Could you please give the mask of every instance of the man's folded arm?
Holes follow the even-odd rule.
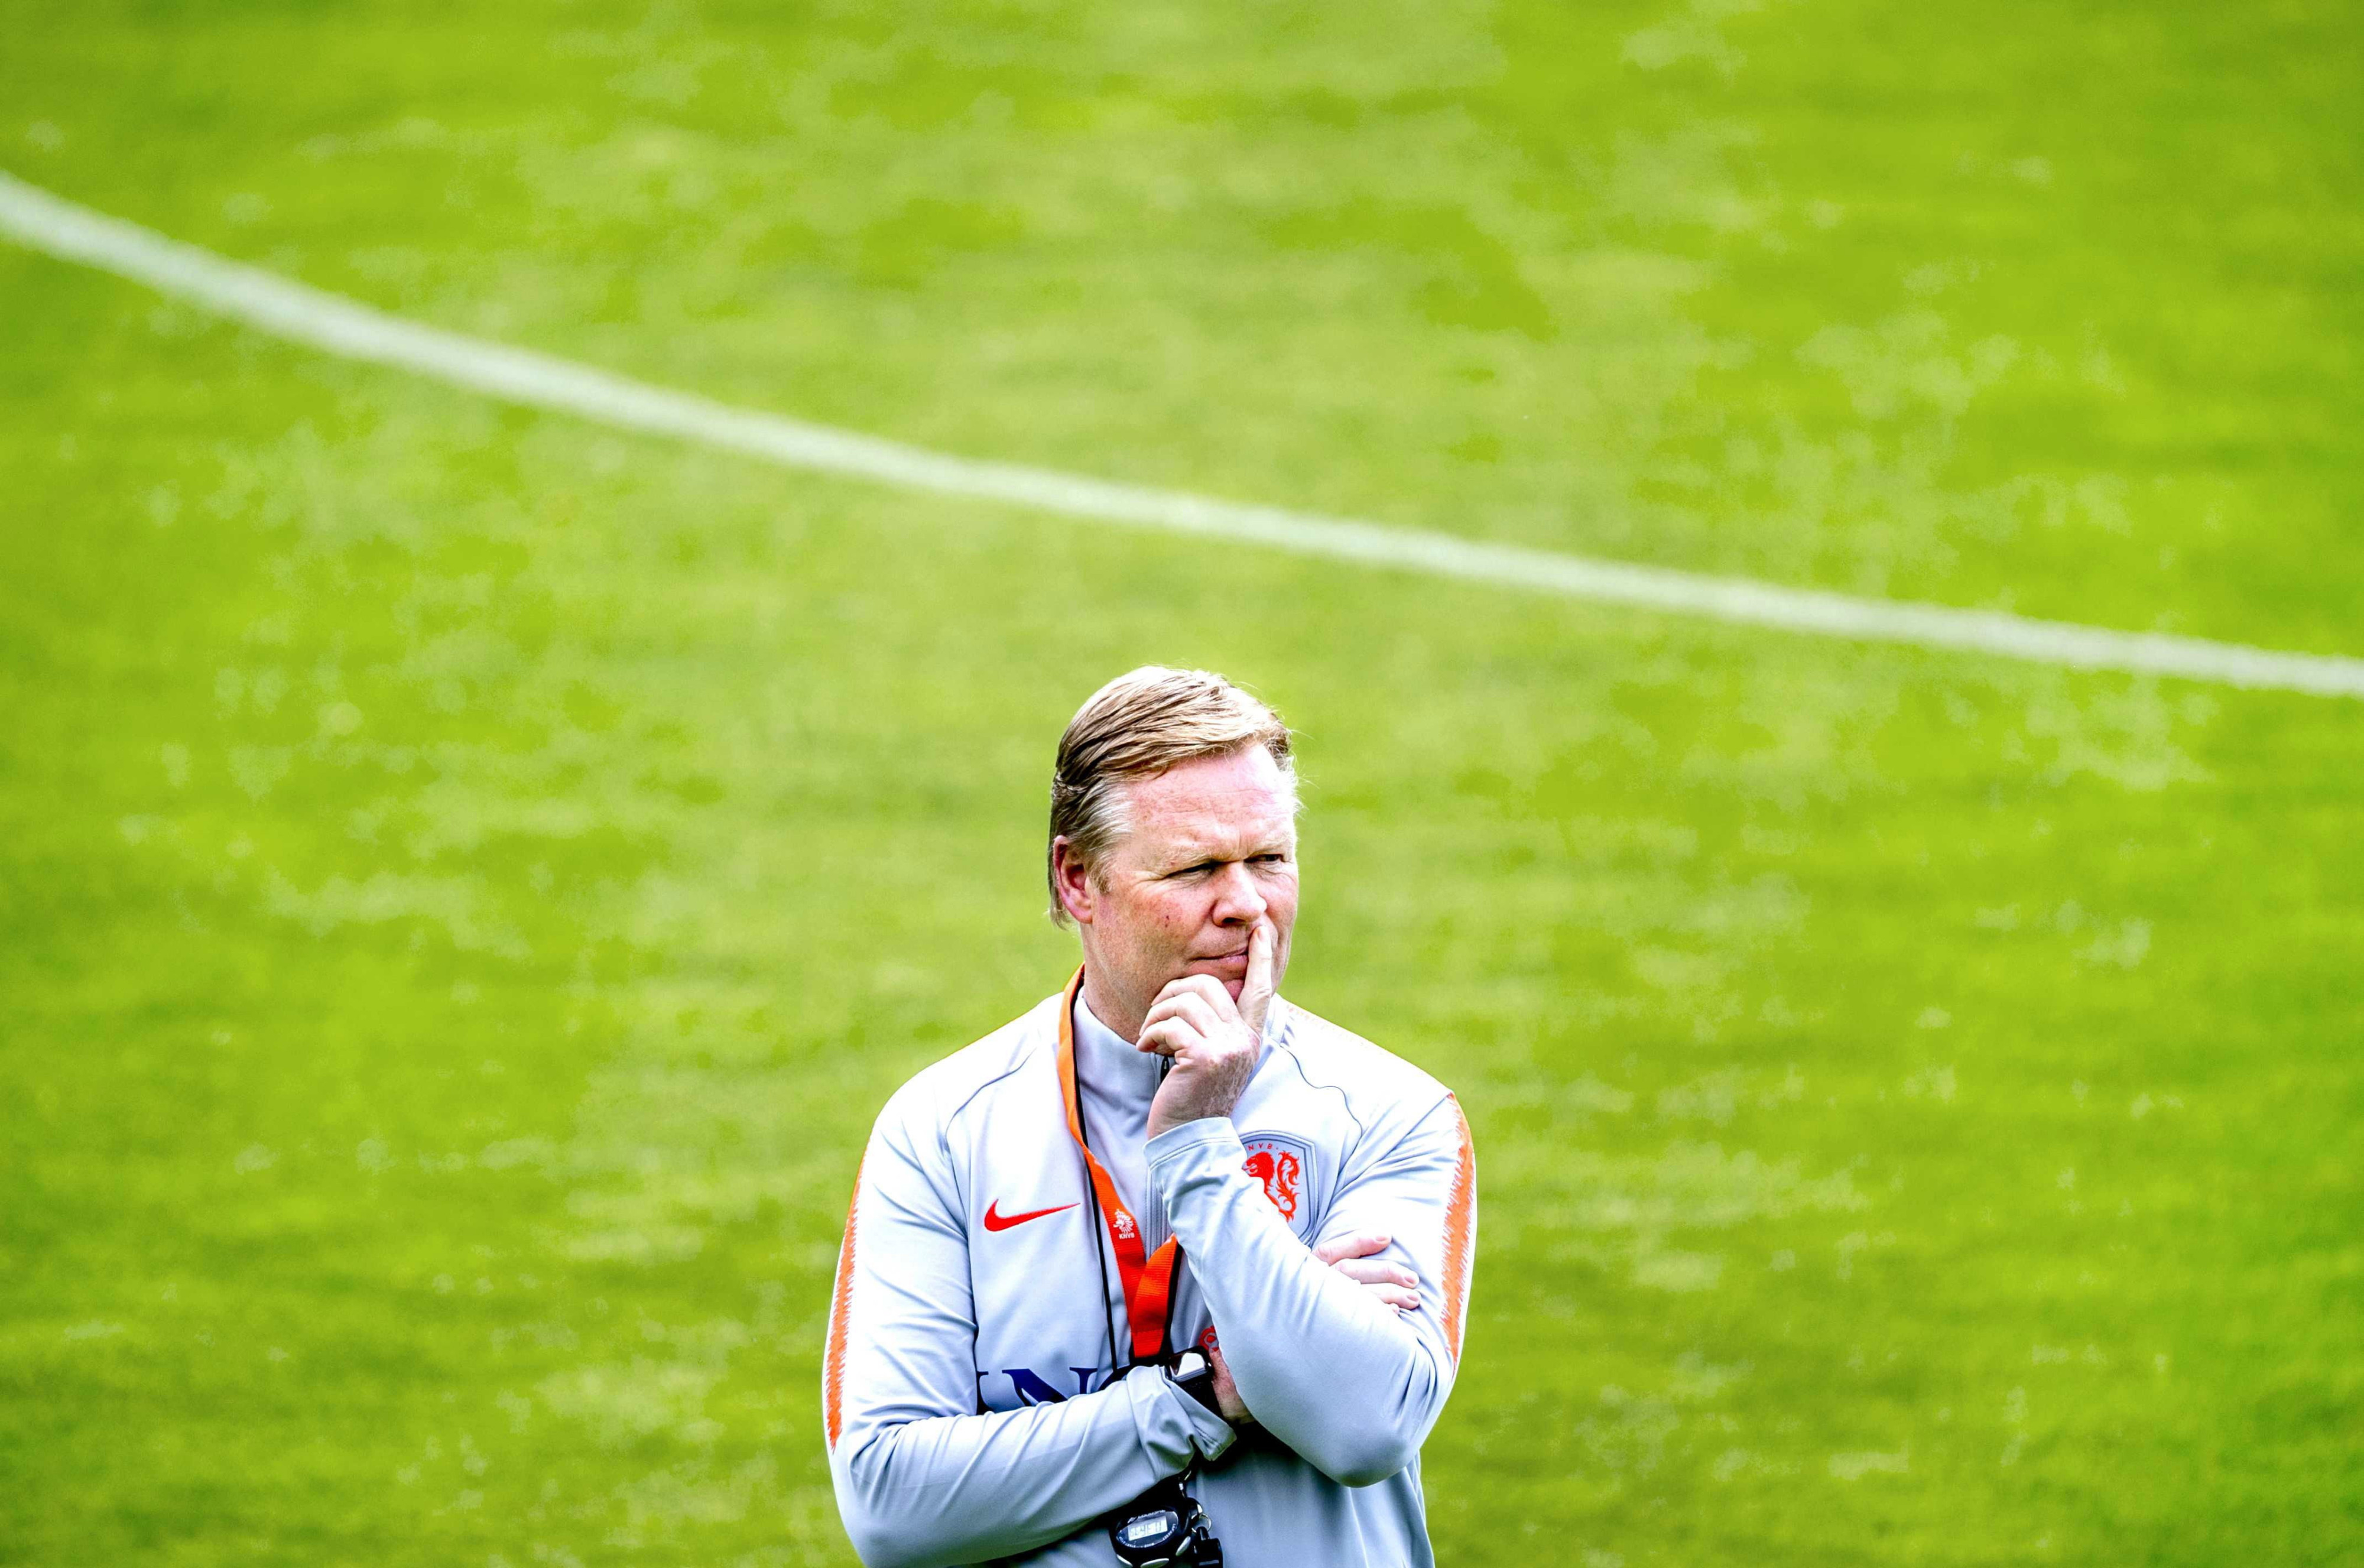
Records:
[[[1153,1369],[1139,1369],[1099,1391],[1008,1412],[976,1413],[976,1326],[966,1238],[941,1142],[931,1128],[910,1126],[892,1102],[872,1134],[842,1244],[824,1361],[823,1411],[834,1487],[842,1520],[860,1557],[873,1568],[931,1568],[1020,1553],[1060,1539],[1229,1441],[1230,1430]]]
[[[1196,1120],[1163,1133],[1148,1144],[1151,1168],[1193,1278],[1209,1304],[1227,1366],[1243,1400],[1255,1419],[1317,1469],[1347,1485],[1373,1485],[1410,1464],[1443,1409],[1457,1364],[1476,1227],[1475,1172],[1466,1123],[1451,1097],[1442,1099],[1337,1194],[1317,1240],[1382,1232],[1393,1239],[1381,1257],[1416,1273],[1422,1308],[1400,1316],[1364,1286],[1315,1259],[1243,1168],[1244,1151],[1228,1118]]]

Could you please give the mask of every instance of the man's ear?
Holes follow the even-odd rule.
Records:
[[[1070,917],[1079,925],[1091,925],[1094,917],[1092,883],[1088,868],[1077,853],[1072,840],[1065,834],[1054,838],[1052,848],[1054,884],[1062,905]]]

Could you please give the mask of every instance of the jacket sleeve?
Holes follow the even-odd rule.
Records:
[[[1230,1427],[1179,1391],[1156,1369],[1141,1368],[1095,1392],[1008,1412],[980,1413],[974,1362],[975,1321],[967,1240],[942,1138],[898,1096],[881,1116],[866,1151],[841,1247],[823,1362],[823,1415],[833,1486],[843,1523],[860,1558],[873,1568],[930,1568],[1016,1554],[1057,1540],[1182,1469],[1195,1456],[1211,1457],[1231,1441]]]
[[[1347,1183],[1331,1204],[1321,1240],[1380,1231],[1393,1238],[1384,1256],[1416,1273],[1422,1307],[1400,1316],[1359,1284],[1316,1261],[1243,1170],[1244,1151],[1229,1118],[1208,1118],[1170,1129],[1148,1143],[1150,1166],[1195,1281],[1209,1306],[1226,1362],[1242,1398],[1256,1420],[1321,1473],[1347,1485],[1374,1485],[1411,1464],[1444,1406],[1456,1369],[1476,1237],[1475,1168],[1466,1127],[1455,1102],[1447,1095]]]

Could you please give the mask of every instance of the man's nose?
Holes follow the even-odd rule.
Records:
[[[1213,916],[1218,925],[1253,925],[1265,915],[1267,906],[1244,862],[1233,862],[1224,868],[1216,882],[1217,897]]]

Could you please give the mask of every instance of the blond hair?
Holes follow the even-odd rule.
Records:
[[[1260,700],[1214,673],[1148,665],[1110,680],[1082,705],[1060,739],[1052,784],[1046,867],[1051,918],[1061,926],[1069,922],[1057,883],[1055,843],[1063,836],[1084,865],[1094,865],[1130,828],[1125,785],[1161,774],[1179,763],[1260,746],[1270,754],[1295,790],[1290,733],[1279,716]]]

